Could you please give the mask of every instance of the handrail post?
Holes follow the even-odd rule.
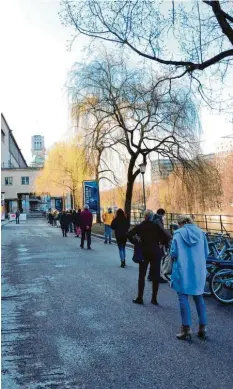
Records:
[[[220,215],[221,231],[222,234],[223,232],[223,228],[222,219],[222,215]]]
[[[205,213],[204,217],[205,215],[205,219],[206,231],[208,231],[208,226],[207,217]]]

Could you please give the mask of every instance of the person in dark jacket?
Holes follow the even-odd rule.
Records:
[[[159,208],[155,214],[154,214],[153,218],[153,222],[160,225],[163,230],[164,228],[164,223],[163,219],[166,213],[164,209],[160,208],[160,210]],[[147,279],[150,281],[152,281],[151,268],[149,268],[149,273]],[[165,283],[168,281],[165,281],[161,276],[160,278],[160,283]],[[162,256],[166,255],[165,254],[163,246],[161,249],[162,251]]]
[[[83,250],[84,246],[85,237],[86,235],[87,245],[87,249],[91,249],[91,231],[93,219],[92,213],[89,210],[89,206],[87,205],[85,205],[83,210],[80,215],[81,223],[81,242],[80,246]]]
[[[130,225],[127,219],[123,210],[122,209],[118,209],[116,213],[116,217],[114,219],[111,224],[111,229],[115,231],[115,235],[119,251],[121,262],[121,267],[124,268],[126,264],[125,263],[125,256],[126,258],[125,248],[127,240],[127,235]]]
[[[164,223],[163,219],[165,215],[165,213],[166,213],[164,209],[161,208],[157,210],[156,214],[154,214],[153,218],[153,222],[157,224],[161,225],[162,228],[164,228]]]
[[[68,224],[68,230],[71,234],[73,231],[73,217],[72,210],[68,211],[67,210]]]
[[[138,304],[143,304],[143,295],[145,283],[145,278],[149,262],[151,267],[152,285],[152,296],[151,303],[158,306],[157,297],[158,290],[159,288],[160,272],[161,252],[160,245],[167,244],[171,239],[171,235],[163,229],[161,227],[159,224],[153,222],[153,213],[150,209],[145,212],[145,220],[139,225],[133,228],[128,234],[128,238],[131,243],[135,244],[136,242],[135,236],[137,236],[141,239],[142,250],[144,261],[139,264],[138,297],[132,301]]]
[[[17,209],[16,214],[16,224],[19,224],[20,215],[20,211],[21,210]]]
[[[49,223],[49,224],[53,225],[53,214],[51,209],[48,215]]]
[[[81,209],[78,209],[77,213],[76,211],[75,219],[75,223],[76,229],[75,228],[76,236],[74,237],[79,237],[81,230]]]
[[[76,233],[76,212],[74,209],[72,212],[72,220],[73,228],[73,232]]]
[[[63,236],[63,237],[67,237],[68,228],[69,222],[69,218],[66,212],[64,211],[63,211],[60,218],[60,225],[62,230]]]

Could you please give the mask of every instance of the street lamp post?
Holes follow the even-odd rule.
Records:
[[[141,175],[142,173],[143,187],[143,192],[144,206],[145,211],[146,209],[146,200],[145,187],[145,183],[144,176],[146,169],[146,164],[144,161],[143,163],[139,165],[140,171]]]

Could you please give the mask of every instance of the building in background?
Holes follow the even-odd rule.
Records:
[[[31,145],[32,159],[31,166],[34,167],[42,167],[44,166],[45,158],[45,153],[46,151],[44,141],[44,136],[38,135],[33,135],[31,139]]]
[[[165,179],[173,172],[174,168],[170,160],[168,159],[156,159],[158,160],[151,161],[151,183],[158,183],[161,179]]]
[[[1,168],[27,168],[28,166],[16,141],[13,135],[13,133],[8,124],[3,114],[1,114]]]
[[[222,137],[216,142],[216,150],[217,154],[233,152],[233,132],[232,134]]]

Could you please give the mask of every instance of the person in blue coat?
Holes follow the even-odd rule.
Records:
[[[175,231],[170,252],[173,260],[174,260],[171,278],[171,287],[177,292],[179,300],[182,323],[181,332],[175,336],[181,340],[191,339],[191,316],[188,298],[189,295],[192,295],[195,303],[199,319],[199,337],[205,338],[206,334],[206,324],[207,320],[205,303],[203,298],[203,294],[206,280],[206,261],[209,252],[207,240],[205,234],[200,228],[195,225],[190,217],[183,215],[179,216],[177,221],[180,228],[176,231]]]

